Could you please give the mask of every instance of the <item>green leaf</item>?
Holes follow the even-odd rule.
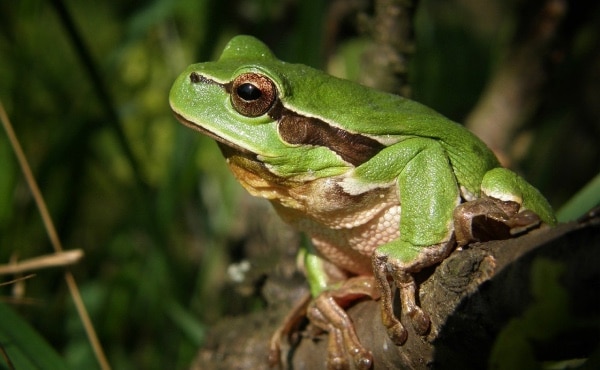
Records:
[[[64,361],[46,341],[25,321],[4,304],[0,303],[0,343],[15,369],[45,369],[52,370],[69,369]],[[0,361],[0,368],[10,368],[4,361]]]
[[[600,205],[600,172],[585,186],[566,203],[557,213],[557,219],[561,222],[567,222],[575,220],[582,216],[596,206]]]

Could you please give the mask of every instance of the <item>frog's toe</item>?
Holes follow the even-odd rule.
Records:
[[[343,335],[341,331],[334,328],[330,328],[329,333],[328,343],[328,347],[327,370],[343,370],[350,369],[350,365],[347,357],[344,351],[343,345],[344,345]]]
[[[373,357],[372,353],[361,346],[360,348],[355,349],[354,353],[350,352],[350,356],[352,359],[354,366],[355,364],[355,369],[363,370],[367,370],[372,368],[373,364]]]
[[[393,343],[399,346],[404,344],[406,341],[408,336],[408,332],[400,322],[397,322],[387,327],[387,330],[389,338],[391,339]]]
[[[351,333],[346,333],[345,338],[345,345],[348,350],[349,355],[352,359],[356,369],[364,370],[371,369],[373,365],[373,357],[371,352],[367,350],[361,345],[354,340]]]
[[[329,327],[328,349],[327,370],[344,370],[353,368],[360,370],[367,370],[372,368],[373,364],[373,358],[372,354],[356,341],[352,334],[353,330],[339,329],[333,327]],[[351,366],[350,360],[352,360],[354,366]]]
[[[517,235],[526,232],[531,229],[538,227],[541,223],[540,217],[534,212],[530,210],[525,210],[516,214],[510,218],[507,224],[510,228],[511,235]]]
[[[420,335],[424,335],[428,332],[430,325],[430,318],[419,306],[416,301],[416,283],[412,275],[409,273],[398,271],[394,277],[397,283],[400,292],[402,308],[402,312],[408,316],[416,333]]]
[[[423,311],[420,309],[412,313],[409,316],[411,319],[413,327],[416,333],[420,335],[426,335],[430,327],[431,322],[429,316]]]
[[[355,361],[356,367],[360,370],[367,370],[372,368],[373,364],[373,358],[371,353],[362,356],[356,360]]]
[[[370,369],[373,364],[373,360],[372,353],[365,348],[361,343],[356,333],[354,325],[345,311],[336,300],[345,301],[344,294],[359,295],[370,295],[372,289],[370,284],[357,284],[366,280],[362,278],[348,284],[353,287],[363,287],[357,291],[354,289],[349,292],[342,289],[342,292],[333,290],[326,291],[317,296],[309,306],[307,311],[307,315],[311,323],[317,327],[329,333],[328,342],[328,350],[327,369]]]

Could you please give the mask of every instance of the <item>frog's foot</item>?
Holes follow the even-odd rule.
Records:
[[[415,333],[419,335],[426,335],[431,325],[429,315],[422,310],[417,301],[417,284],[413,275],[424,268],[440,262],[449,255],[455,245],[455,239],[451,236],[448,240],[425,247],[415,247],[411,244],[401,240],[381,246],[373,253],[372,261],[374,274],[381,296],[381,309],[382,321],[387,330],[390,339],[397,345],[403,345],[408,338],[408,331],[394,313],[393,302],[393,286],[399,290],[401,307],[401,317],[410,320]]]
[[[308,308],[307,315],[313,325],[329,333],[328,344],[328,352],[327,369],[351,369],[349,360],[351,359],[356,369],[368,369],[372,367],[373,359],[371,352],[362,346],[355,331],[354,325],[343,307],[360,298],[367,296],[377,300],[379,295],[372,277],[357,277],[347,280],[340,288],[325,291],[315,298]]]
[[[399,289],[402,314],[408,316],[416,333],[420,335],[425,335],[430,327],[430,318],[419,306],[416,301],[417,286],[412,274],[409,269],[402,268],[401,264],[389,263],[388,255],[376,251],[373,258],[374,274],[378,284],[381,294],[381,307],[382,321],[387,330],[389,337],[396,345],[400,345],[404,344],[408,337],[408,333],[405,327],[395,315],[393,311],[393,303],[392,282]],[[387,278],[391,276],[391,281]]]
[[[280,348],[283,338],[290,338],[293,332],[294,332],[306,315],[307,309],[311,300],[310,294],[306,294],[303,298],[299,300],[285,318],[282,323],[273,334],[270,340],[269,347],[268,361],[270,366],[273,367],[280,365],[281,357],[281,348]]]
[[[485,197],[466,202],[458,206],[454,212],[454,220],[456,240],[459,246],[463,246],[471,242],[482,241],[508,239],[538,226],[541,221],[537,214],[529,210],[519,212],[520,207],[519,203],[512,201],[504,201],[491,197]]]

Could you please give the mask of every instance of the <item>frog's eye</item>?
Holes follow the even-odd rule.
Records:
[[[266,113],[273,105],[277,97],[277,91],[273,82],[266,76],[255,73],[246,73],[239,76],[232,82],[231,91],[231,101],[233,106],[239,113],[249,117],[257,117]]]

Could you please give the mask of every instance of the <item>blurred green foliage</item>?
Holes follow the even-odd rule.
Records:
[[[232,34],[250,33],[266,41],[280,58],[324,68],[328,64],[334,73],[354,76],[364,39],[355,34],[356,22],[345,19],[332,43],[327,26],[332,15],[329,1],[220,0],[64,2],[65,13],[60,13],[61,1],[22,0],[0,2],[0,97],[12,120],[66,248],[82,248],[87,256],[73,270],[112,366],[118,369],[187,368],[202,340],[206,327],[214,318],[258,307],[261,302],[238,299],[235,292],[222,293],[228,263],[244,258],[244,245],[252,230],[247,224],[267,216],[262,204],[248,198],[228,172],[215,144],[178,124],[170,113],[167,97],[172,81],[188,63],[215,58]],[[500,13],[470,14],[459,1],[422,1],[417,15],[417,48],[411,72],[415,98],[460,121],[471,110],[507,44],[519,14],[515,2],[490,1]],[[600,156],[597,144],[600,133],[599,118],[590,97],[600,84],[589,65],[598,67],[596,13],[582,18],[576,45],[562,63],[539,111],[527,128],[535,144],[519,165],[529,180],[541,188],[557,207],[600,170]],[[97,368],[90,349],[69,297],[60,270],[44,270],[26,284],[26,296],[35,300],[34,304],[14,306],[65,358],[73,368]],[[23,259],[52,252],[39,216],[4,134],[0,134],[0,262],[5,263],[15,256]],[[11,296],[11,285],[0,289],[1,296]],[[74,28],[69,29],[65,14],[73,20]]]
[[[0,342],[2,345],[2,352],[4,360],[0,366],[3,369],[7,368],[16,369],[41,369],[57,370],[68,369],[64,361],[40,336],[35,330],[7,307],[0,303]],[[12,367],[4,366],[8,361]]]
[[[567,267],[559,262],[544,258],[539,258],[533,262],[530,279],[532,302],[521,315],[510,320],[499,334],[493,347],[489,362],[489,368],[500,370],[553,368],[542,366],[536,358],[534,347],[544,343],[548,344],[564,340],[564,333],[577,327],[584,328],[590,328],[598,325],[597,320],[586,320],[579,317],[572,311],[569,292],[560,284]],[[556,368],[581,368],[577,366],[565,366]],[[581,365],[584,361],[576,359],[576,364]]]

